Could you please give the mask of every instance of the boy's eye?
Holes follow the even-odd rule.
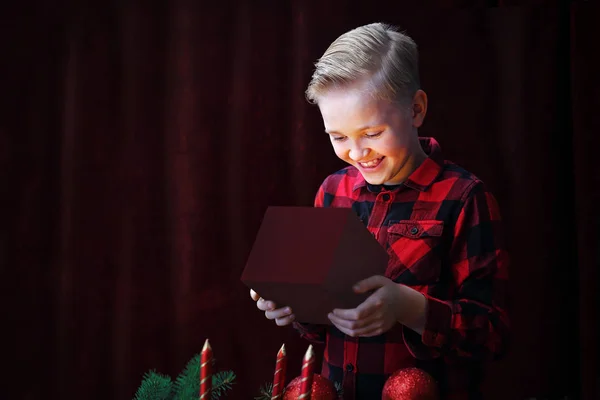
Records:
[[[374,138],[378,137],[382,135],[383,131],[378,132],[372,133],[371,133],[364,135],[368,138]],[[332,136],[332,139],[339,142],[343,141],[347,138],[344,136]]]

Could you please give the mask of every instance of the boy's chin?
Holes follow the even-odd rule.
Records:
[[[386,177],[368,177],[364,175],[363,176],[363,177],[368,184],[378,186],[384,185],[391,186],[397,185],[397,183],[390,182],[390,181],[391,180]]]
[[[383,185],[385,181],[385,179],[381,177],[382,178],[376,177],[370,177],[363,175],[363,177],[368,184],[375,185]]]

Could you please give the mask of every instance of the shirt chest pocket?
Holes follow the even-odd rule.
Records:
[[[439,220],[403,220],[391,222],[387,230],[388,251],[390,258],[386,274],[391,280],[413,286],[434,284],[440,279],[442,235],[444,228],[444,222]]]

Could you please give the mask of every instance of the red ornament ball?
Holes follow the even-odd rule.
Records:
[[[311,400],[337,400],[337,392],[333,383],[333,382],[318,374],[314,374],[313,377]],[[291,381],[286,388],[283,399],[286,400],[295,400],[300,396],[301,382],[301,376],[298,376]]]
[[[382,400],[439,400],[439,390],[436,381],[427,373],[417,368],[408,368],[397,371],[389,377],[384,386],[382,396]]]

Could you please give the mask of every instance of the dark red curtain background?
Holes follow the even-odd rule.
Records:
[[[511,356],[491,368],[486,386],[489,399],[600,399],[598,356],[599,185],[597,162],[600,98],[598,48],[600,8],[591,2],[562,2],[555,6],[532,2],[440,1],[417,7],[406,2],[288,1],[219,2],[208,6],[193,0],[156,2],[14,2],[0,12],[0,154],[2,177],[0,258],[2,275],[3,387],[0,397],[8,399],[131,399],[145,371],[154,368],[174,376],[209,337],[221,369],[233,369],[239,377],[231,399],[250,399],[271,379],[277,350],[284,341],[290,350],[289,378],[298,375],[305,345],[291,329],[276,328],[257,311],[239,277],[267,205],[310,205],[322,179],[341,165],[332,152],[317,109],[304,101],[303,94],[315,60],[335,37],[353,27],[378,20],[401,25],[420,44],[423,86],[430,98],[430,109],[421,135],[437,137],[447,157],[475,172],[493,188],[503,211],[513,261],[510,287],[514,341]]]

